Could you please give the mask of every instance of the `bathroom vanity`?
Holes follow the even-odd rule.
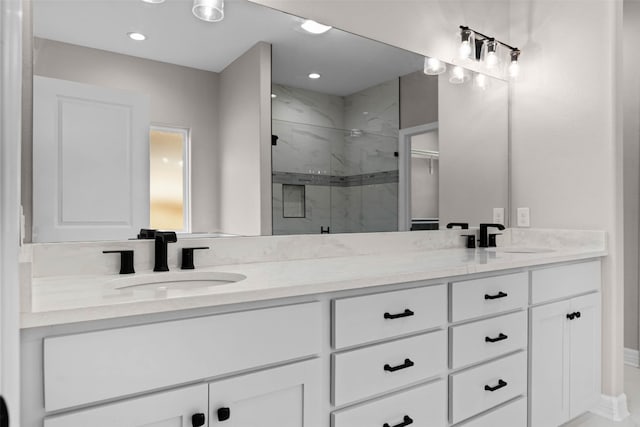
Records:
[[[400,253],[355,253],[351,256],[212,265],[203,254],[196,269],[203,274],[225,272],[247,275],[244,280],[171,295],[171,283],[153,287],[155,295],[113,285],[114,275],[33,277],[31,311],[22,314],[23,426],[28,427],[196,426],[352,427],[447,426],[486,427],[557,426],[595,407],[600,396],[600,315],[601,259],[606,249],[586,245],[520,253],[508,249],[418,248]],[[394,233],[388,245],[392,248],[398,239],[416,239],[416,233]],[[51,246],[34,247],[34,273],[38,274],[37,252],[52,254]],[[303,236],[296,239],[344,239],[357,237]]]

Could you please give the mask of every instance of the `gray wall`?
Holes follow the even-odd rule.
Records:
[[[625,97],[624,98],[624,200],[624,269],[625,297],[624,342],[626,348],[639,350],[638,312],[639,308],[638,295],[638,268],[639,220],[640,178],[639,174],[640,164],[640,76],[638,72],[640,68],[640,52],[638,45],[640,38],[640,3],[636,1],[624,1],[624,39],[623,49],[624,60],[623,79]]]
[[[245,235],[270,235],[272,230],[271,217],[271,45],[262,42],[257,44],[237,59],[220,73],[220,127],[219,140],[220,144],[219,157],[220,173],[219,177],[220,189],[220,230],[225,233]]]
[[[431,123],[438,121],[438,76],[432,76],[426,75],[421,70],[410,74],[400,77],[400,128],[403,129]]]
[[[140,58],[43,39],[35,38],[34,74],[49,77],[143,93],[150,97],[151,123],[187,128],[191,129],[191,157],[192,231],[214,231],[218,230],[217,206],[219,197],[217,186],[217,168],[215,164],[217,154],[219,75],[214,73]],[[29,158],[24,158],[24,168],[30,170]],[[29,200],[32,194],[24,194],[25,200]],[[23,203],[26,209],[31,203]]]
[[[463,221],[475,226],[483,222],[493,222],[493,208],[508,208],[508,85],[505,81],[492,80],[486,90],[481,90],[469,82],[460,86],[449,83],[447,74],[441,74],[439,80],[439,111],[448,113],[441,114],[439,120],[440,173],[439,202],[440,224]]]

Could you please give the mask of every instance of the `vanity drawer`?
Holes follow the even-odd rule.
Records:
[[[333,403],[337,406],[388,391],[439,375],[447,370],[447,333],[443,330],[398,340],[361,349],[349,351],[332,355],[333,375]]]
[[[527,427],[527,403],[526,398],[522,397],[477,418],[465,423],[460,424],[459,427]]]
[[[571,297],[572,296],[599,290],[601,286],[601,261],[592,261],[576,264],[540,269],[532,271],[532,286],[531,295],[532,304],[536,304],[548,301]]]
[[[455,322],[527,307],[528,303],[528,272],[512,274],[451,283],[451,294],[452,302],[451,321]]]
[[[521,311],[515,313],[470,323],[450,328],[451,348],[451,368],[455,369],[506,354],[527,347],[527,311]]]
[[[447,396],[446,383],[443,379],[424,385],[377,400],[343,410],[332,412],[332,427],[355,427],[366,426],[379,427],[387,424],[393,426],[411,420],[414,426],[445,427],[447,424]]]
[[[316,354],[320,351],[322,333],[320,303],[301,304],[130,327],[49,338],[44,339],[44,376],[45,410],[51,411],[171,386]]]
[[[357,297],[339,299],[333,300],[333,346],[337,349],[438,327],[447,323],[447,296],[446,285],[438,285],[395,291]]]
[[[450,375],[450,387],[451,423],[456,423],[500,404],[521,395],[525,395],[527,387],[527,352],[521,352],[502,359],[485,364],[474,368]],[[486,388],[494,388],[493,392]]]

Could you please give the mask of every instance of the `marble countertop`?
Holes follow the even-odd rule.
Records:
[[[136,281],[149,277],[156,278],[168,273],[178,278],[180,274],[193,274],[177,270],[167,273],[139,272],[135,276],[107,275],[56,276],[33,279],[31,286],[31,310],[21,314],[21,328],[27,328],[198,308],[290,297],[449,277],[600,257],[607,255],[606,249],[590,247],[563,247],[554,251],[535,253],[510,253],[485,249],[438,249],[418,251],[312,259],[222,265],[195,270],[199,272],[223,272],[243,274],[247,278],[236,283],[208,286],[201,286],[157,289],[157,287],[139,286],[119,289],[134,277]]]

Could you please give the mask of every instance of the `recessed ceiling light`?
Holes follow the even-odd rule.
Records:
[[[301,28],[310,33],[315,34],[322,34],[328,31],[333,28],[330,26],[324,25],[312,20],[305,20],[301,26]]]
[[[128,34],[127,32],[128,37],[136,41],[142,41],[146,40],[147,37],[144,34],[136,32],[129,32]]]
[[[165,0],[142,0],[143,2],[153,4],[160,4],[165,2]]]
[[[277,96],[277,95],[272,93],[271,96],[271,98],[276,98]]]
[[[307,76],[311,79],[319,79],[321,77],[320,74],[316,73],[311,73]]]

